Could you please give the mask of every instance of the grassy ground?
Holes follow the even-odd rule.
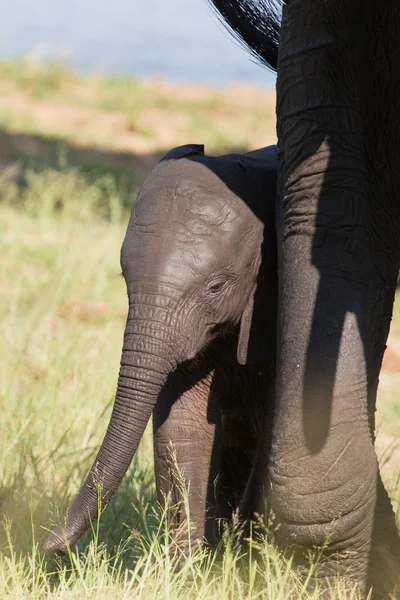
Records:
[[[318,598],[318,592],[307,594],[286,560],[269,544],[244,556],[227,546],[225,553],[205,556],[199,553],[182,563],[178,554],[171,558],[169,539],[161,534],[166,529],[155,500],[150,432],[146,433],[132,467],[111,506],[103,514],[99,525],[79,542],[75,553],[65,558],[43,556],[39,549],[47,530],[67,506],[78,489],[98,447],[109,418],[116,383],[126,309],[126,296],[119,266],[119,250],[137,188],[162,151],[181,142],[199,142],[216,151],[248,148],[247,140],[252,140],[251,148],[274,141],[273,96],[266,91],[234,91],[217,94],[212,90],[197,87],[175,88],[159,81],[143,83],[129,80],[84,79],[57,66],[11,62],[0,64],[0,168],[0,365],[0,507],[0,599],[164,598],[169,599],[278,599]],[[397,477],[400,461],[396,444],[400,431],[400,405],[398,394],[400,379],[400,308],[397,309],[380,391],[378,449],[385,479],[396,501],[400,487]],[[338,592],[335,597],[351,597]]]

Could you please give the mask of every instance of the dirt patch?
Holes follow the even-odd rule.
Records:
[[[116,152],[133,154],[137,157],[144,157],[144,170],[154,163],[153,158],[155,154],[164,152],[174,146],[187,143],[205,143],[208,152],[216,154],[231,150],[238,151],[250,150],[275,142],[275,95],[273,90],[265,90],[248,86],[233,86],[220,90],[200,85],[175,85],[164,81],[152,80],[130,84],[126,89],[122,87],[116,90],[109,84],[97,82],[95,78],[87,78],[72,83],[68,86],[43,98],[38,97],[0,80],[0,121],[6,134],[17,136],[22,145],[16,149],[20,156],[35,157],[43,150],[38,138],[56,140],[75,146],[76,150],[91,148],[105,153]],[[0,158],[1,167],[8,166],[2,151]]]
[[[144,108],[132,121],[127,115],[120,112],[63,103],[37,100],[17,93],[1,94],[0,101],[0,111],[9,115],[11,124],[25,121],[26,126],[45,135],[53,135],[78,138],[82,142],[93,142],[123,151],[147,152],[177,144],[177,139],[187,139],[191,132],[191,124],[190,111],[165,109]],[[163,84],[158,87],[166,94],[179,98],[180,102],[193,100],[205,102],[204,112],[200,110],[204,119],[209,119],[215,127],[220,119],[221,128],[228,130],[233,127],[241,131],[243,137],[248,129],[248,122],[251,109],[265,107],[265,112],[271,113],[273,98],[272,93],[239,88],[233,88],[215,95],[215,107],[213,99],[215,93],[209,88],[184,87],[175,89],[168,84]],[[253,147],[259,145],[249,137],[249,144]],[[213,104],[207,107],[207,101]]]

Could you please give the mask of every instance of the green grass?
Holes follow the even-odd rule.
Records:
[[[114,501],[103,515],[94,535],[90,532],[79,542],[76,552],[61,561],[43,555],[39,550],[47,530],[65,509],[78,489],[97,449],[109,417],[116,381],[126,309],[126,298],[123,280],[119,274],[119,249],[124,232],[122,223],[103,220],[83,202],[93,196],[89,187],[77,176],[73,193],[81,186],[82,212],[54,213],[51,186],[49,196],[43,193],[41,210],[35,179],[28,181],[26,204],[30,209],[25,213],[4,203],[0,205],[2,229],[0,244],[0,275],[1,279],[0,312],[1,411],[0,466],[2,523],[0,531],[0,598],[28,598],[256,598],[266,583],[263,573],[284,570],[270,598],[288,598],[289,586],[299,586],[286,563],[269,553],[265,554],[266,565],[257,567],[252,563],[246,573],[238,555],[229,550],[222,559],[198,553],[181,566],[178,554],[171,559],[167,541],[162,539],[163,521],[158,512],[155,497],[150,432],[146,434],[133,465]],[[48,175],[44,172],[42,184],[46,184]],[[59,184],[64,188],[65,182],[61,177]]]
[[[172,146],[190,142],[205,143],[208,150],[223,152],[228,149],[246,150],[252,140],[251,148],[273,142],[275,137],[274,93],[263,90],[230,90],[218,92],[206,86],[177,86],[160,80],[142,81],[124,77],[97,76],[83,77],[71,71],[66,65],[25,59],[12,61],[0,61],[0,126],[14,132],[21,132],[32,135],[45,134],[75,144],[124,149],[128,148],[137,153],[168,150]]]
[[[69,599],[93,598],[238,599],[318,599],[318,591],[308,592],[291,567],[290,559],[282,557],[271,543],[257,541],[252,553],[233,549],[227,538],[223,552],[209,553],[200,550],[184,562],[166,531],[165,521],[157,508],[152,462],[151,433],[147,431],[133,464],[114,500],[91,531],[85,535],[71,554],[63,559],[43,555],[40,548],[49,528],[55,523],[74,497],[96,452],[109,418],[116,382],[127,303],[123,279],[120,275],[119,251],[125,228],[126,211],[103,210],[108,201],[112,207],[120,200],[112,186],[99,205],[97,193],[79,172],[68,169],[64,172],[41,172],[27,178],[22,205],[12,196],[0,203],[1,236],[0,241],[0,362],[2,366],[0,384],[0,479],[2,486],[0,493],[2,520],[0,530],[0,598]],[[337,598],[352,597],[342,590],[331,596]],[[71,205],[66,208],[60,198],[69,199]],[[315,571],[313,566],[308,576],[312,578]]]
[[[26,59],[6,60],[0,61],[0,80],[14,85],[18,88],[27,92],[34,97],[47,97],[51,94],[62,91],[66,85],[76,84],[81,78],[70,70],[67,65],[60,62],[43,62],[27,57]]]
[[[119,253],[127,221],[139,186],[164,147],[157,139],[153,156],[143,165],[131,153],[115,150],[114,139],[99,126],[101,139],[110,146],[98,148],[93,137],[90,147],[69,142],[81,138],[78,129],[44,131],[28,102],[67,103],[75,107],[95,107],[99,112],[111,110],[127,116],[130,128],[149,134],[143,114],[150,108],[165,118],[173,114],[188,125],[188,132],[199,132],[200,140],[222,152],[225,148],[245,148],[265,110],[247,103],[245,118],[240,118],[240,100],[231,102],[212,91],[185,99],[171,97],[170,87],[118,78],[81,78],[64,67],[28,62],[0,62],[0,90],[23,97],[28,108],[17,115],[11,106],[0,112],[0,124],[4,127],[0,147],[0,213],[0,599],[115,599],[221,600],[318,600],[319,591],[305,592],[305,585],[291,568],[290,557],[283,557],[274,546],[272,533],[267,540],[257,539],[249,549],[234,550],[228,536],[217,552],[198,551],[185,561],[168,535],[166,521],[157,506],[153,473],[151,431],[147,430],[134,461],[112,503],[66,558],[44,555],[40,549],[48,531],[68,507],[81,484],[99,446],[110,415],[115,390],[127,305],[124,281],[120,275]],[[379,409],[383,436],[400,434],[400,416],[396,394],[388,390]],[[386,475],[393,498],[399,494],[400,483],[389,470]],[[224,124],[211,127],[205,115],[210,112]],[[352,598],[349,592],[337,590],[331,598]],[[394,331],[399,331],[400,309],[396,307]],[[268,109],[265,121],[269,130],[274,114]],[[313,564],[307,577],[313,579],[317,567]],[[382,462],[389,456],[385,450]]]

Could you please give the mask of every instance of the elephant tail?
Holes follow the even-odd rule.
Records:
[[[257,62],[276,72],[281,22],[281,15],[283,0],[207,0],[218,19],[241,45],[254,57]]]

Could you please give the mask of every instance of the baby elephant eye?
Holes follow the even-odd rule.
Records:
[[[220,291],[224,286],[226,282],[226,281],[221,279],[210,283],[207,288],[207,291],[213,294],[214,294]]]

